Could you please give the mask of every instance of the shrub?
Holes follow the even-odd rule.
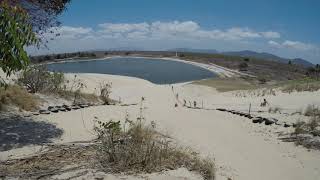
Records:
[[[53,93],[58,91],[61,90],[62,86],[64,82],[64,75],[63,73],[59,73],[57,72],[51,73],[47,70],[45,66],[34,66],[36,67],[31,67],[22,72],[19,76],[17,80],[17,83],[27,88],[27,90],[31,93],[44,92],[48,92]]]
[[[2,109],[7,105],[14,105],[21,109],[29,111],[32,110],[36,110],[38,107],[38,99],[31,94],[29,94],[26,90],[19,86],[15,85],[8,85],[8,87],[7,88],[3,88],[5,87],[0,88],[0,110]]]
[[[238,66],[241,71],[243,71],[247,70],[248,66],[249,67],[247,63],[245,62],[243,62],[238,65]]]
[[[305,116],[320,116],[320,109],[314,105],[308,105],[304,113]]]
[[[260,84],[265,84],[267,81],[267,79],[263,77],[258,77],[258,80]]]
[[[270,107],[268,110],[269,113],[281,113],[281,108],[279,107]]]
[[[101,164],[104,168],[106,170],[117,173],[124,172],[133,172],[137,173],[146,172],[146,173],[157,172],[169,169],[174,169],[184,167],[191,171],[197,171],[206,179],[214,179],[215,175],[214,166],[213,162],[209,159],[205,160],[200,159],[197,154],[185,148],[178,147],[172,144],[171,139],[159,133],[155,129],[155,124],[148,126],[143,123],[139,120],[133,122],[127,119],[122,129],[120,121],[110,121],[105,123],[99,122],[99,127],[94,128],[99,137],[98,141],[102,142],[98,145],[98,158]],[[128,129],[126,130],[127,125],[128,125]]]
[[[111,100],[109,96],[110,96],[111,90],[111,83],[101,83],[100,86],[100,98],[103,102],[105,104],[110,104],[111,102]]]
[[[307,79],[309,78],[298,81],[290,82],[292,83],[285,85],[286,86],[282,87],[282,91],[288,93],[294,92],[294,91],[298,92],[307,91],[312,92],[320,90],[320,81],[312,79]]]

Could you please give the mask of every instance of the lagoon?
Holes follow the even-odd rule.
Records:
[[[76,61],[61,63],[53,63],[47,65],[48,70],[52,71],[56,71],[68,73],[93,73],[106,74],[128,76],[140,78],[144,79],[156,84],[170,84],[186,82],[216,77],[216,74],[210,71],[197,66],[177,61],[149,58],[118,57],[113,58],[101,60]]]

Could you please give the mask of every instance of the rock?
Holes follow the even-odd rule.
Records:
[[[230,113],[234,114],[238,114],[238,112],[237,111],[233,111]]]
[[[30,117],[31,117],[32,114],[24,114],[23,116],[27,118]]]
[[[66,111],[71,111],[72,110],[70,106],[66,105],[62,105],[63,109],[64,107]]]
[[[222,111],[227,111],[227,110],[222,108],[218,108],[215,110]]]
[[[286,127],[284,128],[290,127],[292,126],[286,123],[285,122],[283,126]]]
[[[39,113],[42,114],[50,114],[50,111],[46,110],[39,110]]]
[[[58,113],[59,111],[59,109],[57,108],[51,108],[50,111],[54,113]]]
[[[265,118],[264,123],[265,121],[265,125],[271,125],[277,122],[279,120],[272,118],[269,119]]]
[[[48,108],[47,108],[49,111],[55,107],[53,106],[48,106]]]
[[[63,107],[62,107],[58,109],[59,111],[66,112],[66,109]]]
[[[239,114],[238,112],[238,115],[243,116],[245,116],[245,113],[240,112]]]
[[[260,117],[256,117],[252,119],[252,122],[255,123],[262,123],[264,120],[264,118]]]
[[[32,115],[39,116],[37,115],[41,115],[37,112],[32,112]]]
[[[71,109],[78,110],[76,109],[81,109],[79,108],[81,107],[75,105],[71,106]]]
[[[78,106],[82,107],[80,108],[85,108],[90,106],[86,104],[82,104]]]

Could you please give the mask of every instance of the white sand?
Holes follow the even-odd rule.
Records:
[[[201,155],[214,157],[217,167],[217,180],[229,178],[237,180],[299,180],[303,179],[318,180],[320,176],[320,152],[296,146],[292,143],[284,142],[278,139],[277,132],[289,132],[293,129],[271,126],[267,126],[254,124],[246,118],[219,111],[187,109],[182,107],[174,108],[176,101],[170,85],[156,85],[144,80],[129,77],[95,74],[78,74],[79,78],[83,80],[87,86],[86,92],[95,92],[100,82],[112,82],[112,98],[120,99],[125,103],[139,103],[142,96],[146,98],[144,114],[148,121],[155,121],[159,129],[170,134],[183,145],[190,146],[201,153]],[[260,108],[259,105],[263,98],[267,98],[271,105],[281,107],[287,112],[292,112],[304,108],[309,104],[315,104],[320,105],[320,92],[309,92],[286,94],[280,94],[276,96],[258,97],[236,97],[234,92],[220,93],[211,88],[192,84],[176,84],[173,91],[178,94],[181,102],[184,98],[188,101],[197,101],[198,106],[202,106],[202,100],[205,108],[226,108],[246,111],[251,103],[253,111],[268,109]],[[67,142],[93,139],[94,135],[92,129],[95,117],[102,121],[113,120],[123,120],[127,112],[133,121],[139,114],[139,105],[127,107],[119,106],[106,106],[92,107],[75,111],[41,116],[39,118],[57,124],[58,127],[63,128],[65,132],[61,139],[56,139],[55,142]],[[148,178],[155,179],[189,179],[187,171],[179,172],[178,174],[165,176],[154,175]],[[303,116],[291,116],[283,114],[275,114],[274,116],[282,120],[294,122]],[[3,158],[16,153],[18,149],[0,154]],[[117,179],[107,175],[111,179]],[[72,74],[66,75],[71,78]]]

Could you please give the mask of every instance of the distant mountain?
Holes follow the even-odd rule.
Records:
[[[137,47],[119,47],[115,48],[109,48],[108,51],[144,51],[145,49]]]
[[[315,65],[306,60],[300,58],[290,59],[280,57],[269,53],[261,52],[261,53],[253,51],[246,50],[244,51],[224,52],[221,54],[229,55],[245,57],[251,57],[259,59],[263,59],[267,60],[276,61],[284,63],[288,63],[290,61],[294,64],[296,64],[301,65],[307,67],[311,67]]]
[[[248,57],[254,58],[267,60],[280,62],[283,63],[287,63],[290,61],[294,64],[303,65],[301,66],[307,67],[311,67],[315,65],[306,60],[299,58],[292,59],[284,58],[268,53],[264,52],[257,52],[248,50],[240,51],[220,52],[216,51],[218,50],[210,49],[201,49],[183,48],[177,48],[168,50],[169,51],[188,52],[199,53],[218,54],[221,54],[233,56]]]
[[[311,67],[315,66],[315,65],[306,60],[300,58],[296,58],[291,60],[294,64],[298,64],[302,65],[306,67]]]
[[[186,52],[201,53],[215,54],[220,53],[216,50],[212,49],[200,49],[184,48],[176,48],[167,50],[168,51],[176,52],[174,51],[181,52]]]

